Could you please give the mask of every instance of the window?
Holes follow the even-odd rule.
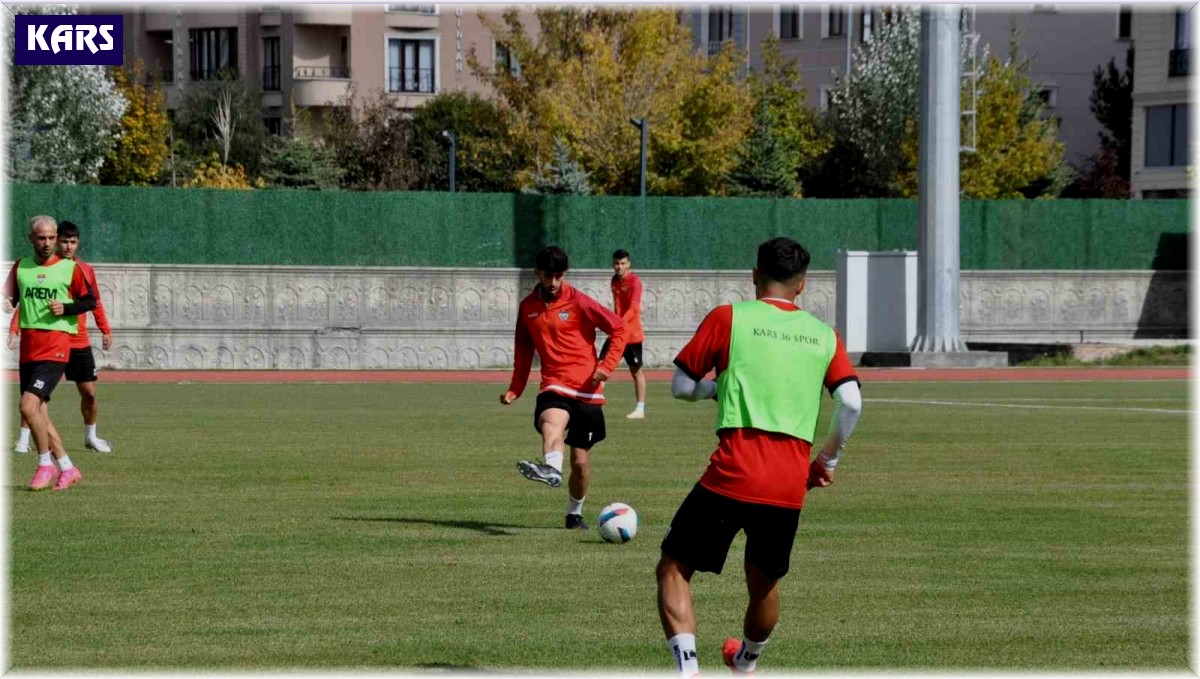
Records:
[[[281,84],[280,37],[264,37],[263,42],[263,76],[262,87],[264,91],[280,91]]]
[[[1190,49],[1189,12],[1184,10],[1177,10],[1175,17],[1175,49]]]
[[[204,80],[216,78],[223,71],[237,69],[237,28],[215,28],[211,29],[189,29],[190,64],[191,80]]]
[[[435,84],[435,41],[419,39],[389,39],[388,43],[389,47],[388,92],[398,92],[433,93]]]
[[[515,54],[505,45],[501,43],[496,43],[495,48],[495,68],[499,71],[503,71],[515,76],[520,76],[521,72],[520,64]]]
[[[1132,6],[1122,5],[1119,9],[1118,17],[1117,38],[1125,40],[1132,38]]]
[[[823,111],[830,109],[830,104],[831,94],[833,90],[832,86],[828,85],[819,85],[819,109]]]
[[[734,11],[732,6],[720,7],[709,10],[708,17],[708,27],[709,25],[708,37],[710,42],[719,42],[732,39],[733,35],[733,21]]]
[[[1145,167],[1174,167],[1186,165],[1188,161],[1188,124],[1189,104],[1155,106],[1146,108],[1145,147]]]
[[[779,38],[785,40],[794,40],[802,38],[802,6],[798,5],[785,5],[780,8]]]
[[[279,117],[268,117],[263,119],[264,124],[268,132],[273,135],[278,136],[282,135],[282,119]]]
[[[386,6],[386,12],[430,14],[437,14],[436,5],[432,4],[390,4]]]
[[[1041,89],[1036,93],[1038,97],[1047,108],[1055,108],[1057,105],[1057,96],[1058,86],[1048,86]]]
[[[859,25],[859,36],[861,42],[867,42],[871,37],[875,24],[875,15],[869,7],[864,6],[861,11]]]
[[[840,6],[830,6],[827,12],[827,37],[834,37],[843,36],[845,33],[845,8]]]

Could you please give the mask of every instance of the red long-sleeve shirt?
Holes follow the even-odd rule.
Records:
[[[602,404],[604,383],[592,381],[597,367],[610,374],[616,367],[626,344],[626,329],[621,318],[591,298],[564,282],[557,298],[548,303],[542,300],[539,285],[519,304],[515,333],[514,367],[509,391],[519,397],[526,387],[535,351],[541,361],[541,381],[539,392],[553,391],[584,402]],[[611,338],[609,352],[601,359],[596,359],[595,340],[597,327]]]
[[[641,319],[643,285],[639,277],[631,271],[622,278],[613,275],[611,283],[615,312],[621,317],[628,329],[627,336],[627,343],[635,344],[644,342],[644,331]]]
[[[92,290],[96,301],[96,306],[91,312],[102,334],[107,335],[112,333],[102,301],[94,270],[90,265],[75,259],[77,270],[81,270],[85,280]],[[77,320],[78,334],[71,336],[69,345],[70,349],[80,349],[87,348],[91,345],[87,327],[87,314],[81,314]],[[20,306],[18,306],[10,325],[10,333],[19,333]]]

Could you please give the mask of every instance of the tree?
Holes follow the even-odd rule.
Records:
[[[336,157],[338,167],[344,171],[341,182],[343,188],[362,190],[384,190],[399,191],[414,189],[431,172],[420,167],[412,152],[412,123],[393,103],[385,92],[377,90],[357,102],[352,91],[335,107],[330,111],[324,122],[324,140]]]
[[[144,66],[140,59],[135,59],[132,65],[117,69],[112,73],[115,86],[128,104],[119,124],[120,131],[116,144],[107,157],[100,174],[101,183],[120,185],[148,185],[156,182],[170,154],[170,121],[167,115],[165,94],[157,80],[147,82]]]
[[[756,104],[756,116],[760,108],[765,106],[768,123],[773,132],[781,141],[780,152],[786,156],[786,161],[795,176],[800,168],[806,168],[829,149],[832,140],[820,131],[815,115],[806,103],[806,97],[795,59],[789,59],[782,54],[778,37],[771,37],[763,42],[761,56],[763,63],[761,69],[752,71],[747,79]],[[799,181],[793,181],[797,188],[787,195],[800,195]],[[752,140],[761,127],[756,117],[755,132],[750,135]]]
[[[276,138],[268,143],[268,149],[262,161],[263,175],[266,185],[275,188],[318,190],[337,189],[345,171],[338,166],[336,152],[307,135],[299,135],[289,138]]]
[[[740,163],[732,174],[729,195],[744,197],[772,197],[791,198],[797,193],[796,166],[796,152],[790,141],[775,129],[772,116],[766,104],[760,103],[756,108],[754,128],[750,135]]]
[[[1068,167],[1064,162],[1064,145],[1057,140],[1057,120],[1047,114],[1040,91],[1026,74],[1028,66],[1025,62],[1003,61],[993,56],[988,58],[979,82],[976,103],[977,128],[975,153],[961,155],[960,185],[963,197],[982,199],[1052,197],[1059,195],[1072,178]],[[918,141],[915,128],[903,144],[908,167],[898,179],[905,196],[915,196],[917,192],[917,167]]]
[[[412,118],[412,132],[413,156],[418,166],[427,172],[418,185],[419,189],[444,190],[448,184],[447,142],[442,133],[448,131],[455,133],[457,158],[456,179],[458,190],[481,192],[512,192],[519,188],[515,175],[525,166],[526,160],[520,155],[520,147],[514,144],[506,115],[494,103],[475,94],[452,92],[435,96],[415,111]]]
[[[239,163],[231,166],[224,163],[215,150],[210,154],[208,159],[197,164],[193,176],[182,185],[185,188],[203,188],[249,190],[256,187],[263,188],[265,184],[261,177],[257,179],[253,187],[249,181],[245,170]]]
[[[1104,67],[1097,67],[1093,74],[1093,89],[1090,100],[1091,111],[1102,128],[1100,132],[1101,148],[1092,156],[1077,182],[1070,188],[1069,195],[1075,197],[1126,198],[1132,195],[1130,182],[1133,70],[1134,49],[1129,47],[1126,56],[1126,69],[1122,72],[1117,69],[1114,58]]]
[[[215,150],[225,164],[241,164],[252,174],[256,173],[266,145],[268,133],[261,119],[261,95],[256,85],[235,72],[226,72],[213,79],[189,82],[183,89],[181,104],[177,110],[176,125],[177,136],[185,142],[195,157],[207,157]]]
[[[116,143],[119,126],[126,104],[106,70],[98,66],[23,66],[9,68],[9,125],[8,134],[9,174],[15,182],[87,183],[96,181],[101,167]],[[59,5],[53,7],[19,6],[16,12],[24,14],[76,14],[76,7]],[[13,11],[5,8],[7,36],[14,36],[15,21]],[[13,41],[8,40],[8,63],[13,64],[14,53]]]
[[[555,147],[555,160],[541,168],[534,174],[534,186],[526,191],[527,193],[547,195],[592,195],[592,188],[589,182],[589,176],[578,162],[571,158],[569,149],[563,140],[557,139]]]
[[[536,41],[529,37],[516,11],[507,11],[499,23],[481,14],[482,20],[521,65],[520,72],[482,67],[473,52],[468,59],[474,73],[494,89],[510,118],[515,146],[530,160],[520,179],[522,186],[530,186],[535,169],[550,160],[556,139],[564,140],[573,155],[590,174],[592,186],[601,194],[636,194],[639,180],[639,135],[628,119],[647,118],[649,125],[648,189],[655,193],[681,195],[722,193],[750,123],[751,100],[746,84],[738,76],[738,56],[731,48],[709,59],[695,51],[688,31],[672,9],[626,11],[602,8],[540,8],[537,13],[540,32]]]
[[[833,138],[829,150],[805,177],[806,194],[830,197],[872,197],[893,196],[899,192],[894,182],[898,174],[909,169],[907,160],[901,150],[903,141],[910,135],[910,123],[916,118],[918,107],[918,53],[920,33],[920,9],[910,7],[895,10],[884,15],[878,30],[865,42],[855,48],[851,76],[838,78],[830,94],[829,109],[824,127]]]

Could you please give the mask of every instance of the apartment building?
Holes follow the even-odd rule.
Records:
[[[484,92],[485,87],[471,72],[466,59],[473,48],[485,67],[509,60],[479,17],[480,6],[421,4],[353,5],[332,4],[235,6],[190,4],[186,5],[152,5],[125,12],[125,56],[137,56],[164,82],[169,108],[177,107],[187,83],[215,78],[223,71],[235,70],[260,85],[264,120],[269,130],[281,134],[294,106],[317,113],[346,101],[349,96],[360,99],[382,89],[398,108],[414,109],[439,92],[452,91]],[[499,19],[500,6],[483,8]]]
[[[1194,149],[1190,132],[1192,53],[1190,47],[1190,26],[1193,13],[1189,6],[1140,5],[1135,8],[1132,19],[1133,38],[1137,47],[1134,70],[1133,107],[1131,139],[1131,183],[1134,196],[1140,198],[1169,198],[1190,196],[1190,176],[1195,163],[1191,160]]]
[[[1079,6],[1039,4],[1019,5],[965,5],[980,37],[978,56],[982,59],[986,48],[1003,58],[1008,56],[1011,30],[1019,31],[1019,57],[1030,62],[1029,76],[1042,86],[1049,111],[1061,120],[1059,136],[1067,148],[1067,160],[1079,167],[1099,148],[1099,126],[1089,110],[1093,70],[1114,58],[1122,68],[1131,39],[1130,7],[1116,4]],[[727,40],[746,52],[750,68],[761,66],[761,43],[771,36],[779,36],[783,55],[797,59],[810,106],[824,108],[836,77],[853,68],[853,51],[881,24],[884,5],[793,4],[789,5],[729,6],[706,5],[690,7],[684,21],[690,24],[696,46],[713,54]]]

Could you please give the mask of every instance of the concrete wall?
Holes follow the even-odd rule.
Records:
[[[124,369],[358,369],[459,369],[511,367],[515,305],[534,285],[529,271],[498,269],[104,265],[95,266],[115,340],[111,351],[100,351],[98,333],[92,330],[99,366]],[[1186,336],[1187,280],[1186,272],[1112,271],[963,272],[961,330],[968,341],[1036,343],[1116,340],[1150,336]],[[650,367],[667,367],[712,307],[753,296],[749,272],[641,271],[644,283],[645,361]],[[835,312],[834,272],[813,271],[802,304],[832,325]],[[611,300],[606,270],[571,271],[567,280],[607,305]],[[9,366],[15,365],[15,352],[9,352]]]

